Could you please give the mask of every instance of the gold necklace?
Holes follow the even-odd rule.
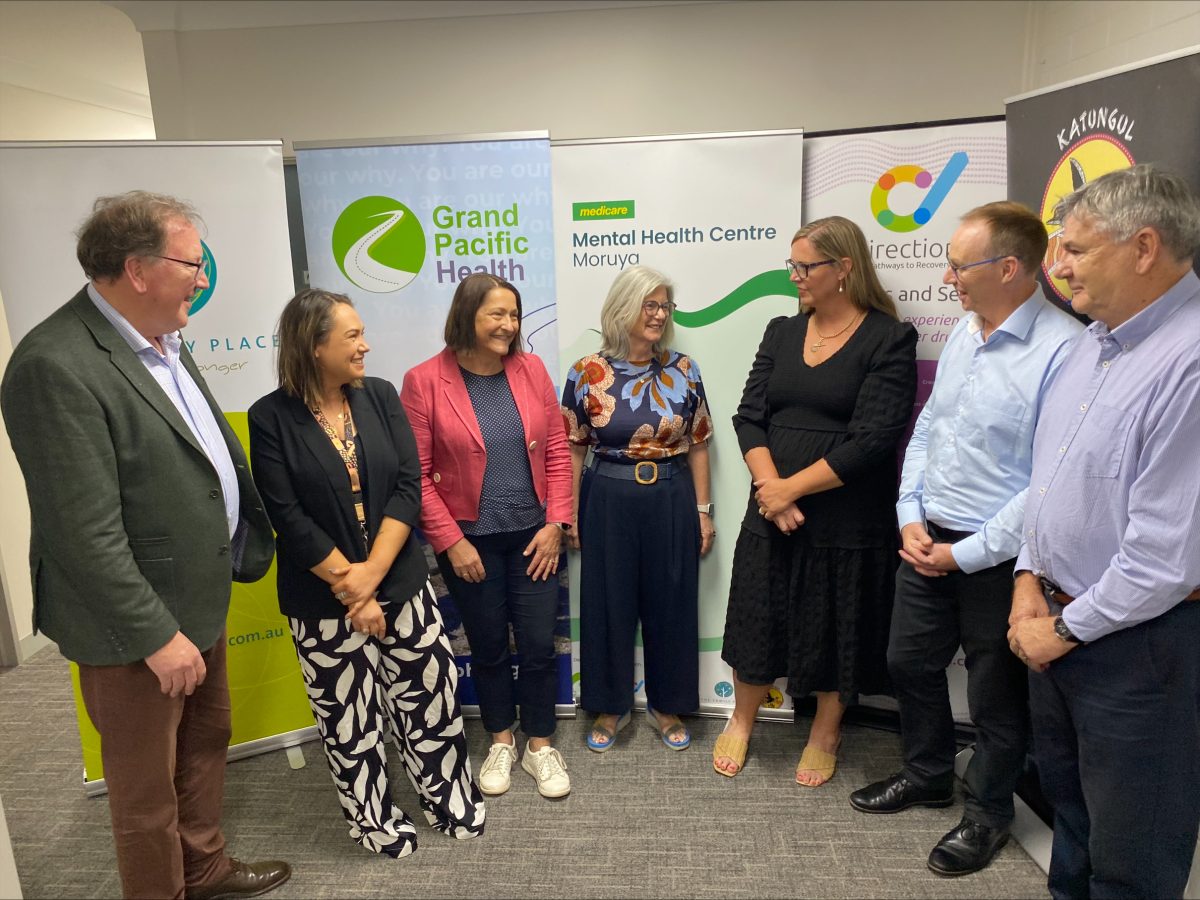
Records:
[[[831,340],[838,337],[843,334],[860,321],[866,315],[865,311],[857,316],[846,326],[835,334],[829,335],[822,335],[814,324],[813,329],[817,333],[819,340],[815,343],[809,346],[814,353],[820,351],[823,347],[826,340]]]

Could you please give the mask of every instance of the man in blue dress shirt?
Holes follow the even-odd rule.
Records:
[[[1073,306],[1095,320],[1067,356],[1045,403],[1034,446],[1034,464],[1011,612],[1010,646],[1037,674],[1029,678],[1035,749],[1042,785],[1056,812],[1049,886],[1053,897],[1180,897],[1185,887],[1200,827],[1200,601],[1200,317],[1200,282],[1192,268],[1200,245],[1200,203],[1183,179],[1147,165],[1105,175],[1062,200],[1055,214],[1065,230],[1057,270],[1073,291]]]
[[[1026,758],[1029,728],[1026,671],[1008,650],[1007,635],[1014,560],[1020,547],[1022,521],[1031,468],[1033,435],[1045,392],[1081,324],[1046,300],[1035,279],[1047,244],[1046,229],[1038,217],[1021,204],[1000,201],[969,211],[950,241],[945,282],[954,286],[967,314],[955,326],[942,353],[933,390],[918,419],[905,458],[897,509],[902,541],[888,661],[900,710],[904,755],[903,770],[851,794],[850,803],[864,813],[894,813],[915,806],[949,806],[953,801],[955,734],[945,670],[961,644],[966,652],[969,710],[978,731],[975,753],[966,771],[964,818],[933,848],[927,864],[937,875],[962,875],[984,868],[1006,841],[1014,811],[1012,795]]]

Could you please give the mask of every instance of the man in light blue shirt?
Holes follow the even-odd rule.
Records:
[[[1064,230],[1057,270],[1073,291],[1073,306],[1095,320],[1067,356],[1046,401],[1035,439],[1033,473],[1012,605],[1011,649],[1033,669],[1030,692],[1037,764],[1044,791],[1056,810],[1049,886],[1053,897],[1182,896],[1200,829],[1200,564],[1200,285],[1192,266],[1200,248],[1200,201],[1182,178],[1148,166],[1137,166],[1104,176],[1063,199],[1055,213]]]
[[[866,813],[894,813],[913,806],[948,806],[953,800],[955,734],[945,671],[961,643],[966,652],[969,709],[978,733],[975,753],[965,773],[964,819],[932,851],[927,864],[937,875],[962,875],[984,868],[1007,840],[1014,811],[1012,794],[1024,767],[1029,732],[1026,673],[1009,652],[1006,638],[1014,559],[1020,547],[1023,512],[1032,461],[1033,435],[1044,395],[1069,345],[1083,326],[1045,299],[1035,279],[1048,241],[1040,218],[1020,204],[999,201],[968,212],[950,242],[945,283],[954,285],[966,314],[954,328],[940,358],[934,388],[918,419],[905,456],[897,513],[903,542],[887,662],[900,708],[904,755],[902,771],[851,794],[851,805]]]

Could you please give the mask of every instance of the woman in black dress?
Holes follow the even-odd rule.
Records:
[[[916,329],[898,320],[895,304],[879,283],[862,230],[843,217],[829,217],[806,225],[794,237],[787,265],[801,301],[801,314],[769,322],[733,423],[754,485],[735,551],[722,657],[734,669],[735,711],[713,751],[714,769],[725,776],[735,776],[743,765],[753,721],[774,680],[785,675],[793,699],[817,694],[817,712],[795,776],[797,783],[816,788],[834,775],[843,711],[861,693],[887,693],[886,654],[898,543],[896,532],[897,448],[911,416],[916,387]]]

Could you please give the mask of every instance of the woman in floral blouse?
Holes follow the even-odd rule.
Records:
[[[576,525],[568,538],[572,547],[583,550],[580,597],[581,705],[597,715],[587,746],[597,752],[607,751],[629,720],[634,691],[634,643],[637,624],[641,621],[648,719],[668,748],[681,751],[690,745],[691,735],[678,716],[698,708],[698,559],[710,550],[715,533],[710,500],[708,446],[712,425],[697,363],[669,347],[673,337],[673,287],[662,274],[641,265],[624,270],[612,285],[601,312],[602,349],[579,360],[569,370],[562,403],[572,452]],[[583,467],[589,447],[594,452],[590,465]]]

